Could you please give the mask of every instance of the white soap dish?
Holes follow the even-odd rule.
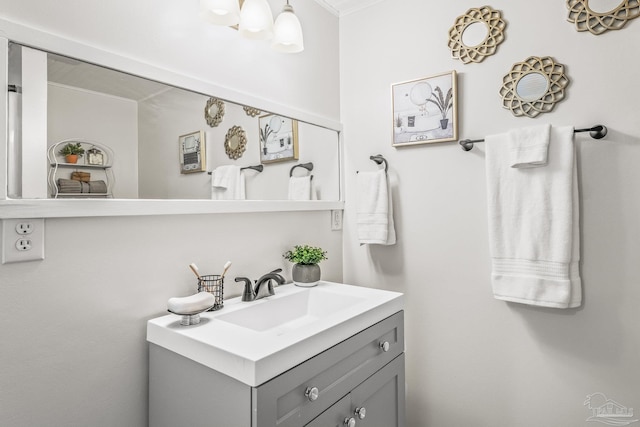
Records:
[[[168,311],[174,314],[182,316],[181,325],[187,326],[197,324],[200,322],[200,318],[199,314],[209,310],[215,306],[215,298],[209,292],[200,292],[196,294],[186,297],[176,297],[168,299]]]

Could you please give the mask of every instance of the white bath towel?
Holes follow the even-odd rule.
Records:
[[[217,168],[212,172],[211,189],[211,196],[213,200],[246,200],[245,187],[245,180],[244,175],[238,166],[232,165],[225,165]]]
[[[390,188],[386,173],[383,169],[373,172],[358,172],[357,177],[357,233],[360,244],[369,244],[392,245],[396,243],[396,237],[393,217],[392,200]]]
[[[535,168],[512,168],[508,146],[510,137],[506,134],[487,136],[486,141],[486,167],[489,219],[489,238],[492,261],[492,285],[495,298],[503,300],[540,306],[560,308],[578,307],[581,303],[582,295],[579,271],[579,211],[576,161],[572,127],[551,128],[547,166]]]
[[[509,147],[511,159],[511,167],[516,168],[525,168],[545,166],[547,164],[548,150],[551,126],[548,124],[521,128],[512,130],[508,132],[509,138]]]
[[[288,197],[289,200],[297,200],[301,201],[306,200],[311,200],[312,182],[312,176],[291,176],[289,180]]]

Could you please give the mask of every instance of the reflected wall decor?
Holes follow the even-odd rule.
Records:
[[[292,160],[297,160],[299,156],[298,149],[298,121],[278,115],[269,114],[259,117],[259,125],[260,157],[261,163],[269,163]]]
[[[393,146],[397,147],[410,145],[452,141],[457,140],[457,104],[456,71],[451,71],[420,79],[394,84],[392,86],[393,134]]]
[[[184,174],[186,173],[201,172],[205,171],[206,165],[206,161],[204,136],[204,132],[200,131],[196,131],[191,133],[183,135],[179,137],[180,171]]]

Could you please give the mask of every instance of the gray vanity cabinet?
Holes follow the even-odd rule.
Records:
[[[335,426],[404,427],[404,339],[403,312],[401,311],[326,350],[259,386],[252,387],[156,345],[150,343],[150,427],[174,427],[179,424],[193,427],[326,427]]]

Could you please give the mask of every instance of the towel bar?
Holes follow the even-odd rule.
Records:
[[[596,125],[590,128],[576,129],[575,128],[574,133],[589,132],[591,137],[594,139],[600,139],[604,138],[607,134],[607,130],[606,126],[602,125]],[[473,140],[468,139],[464,140],[460,140],[459,143],[463,151],[469,151],[473,148],[474,144],[480,142],[484,142],[484,139],[479,139]]]
[[[307,162],[309,163],[299,164],[298,164],[292,167],[290,171],[290,178],[291,176],[292,178],[294,169],[298,167],[301,167],[309,171],[312,171],[314,167],[313,163],[311,162]]]
[[[261,172],[263,171],[264,167],[263,165],[255,165],[257,166],[253,166],[241,167],[240,170],[252,169],[260,173]],[[210,171],[206,173],[209,175],[212,175],[212,172]]]

